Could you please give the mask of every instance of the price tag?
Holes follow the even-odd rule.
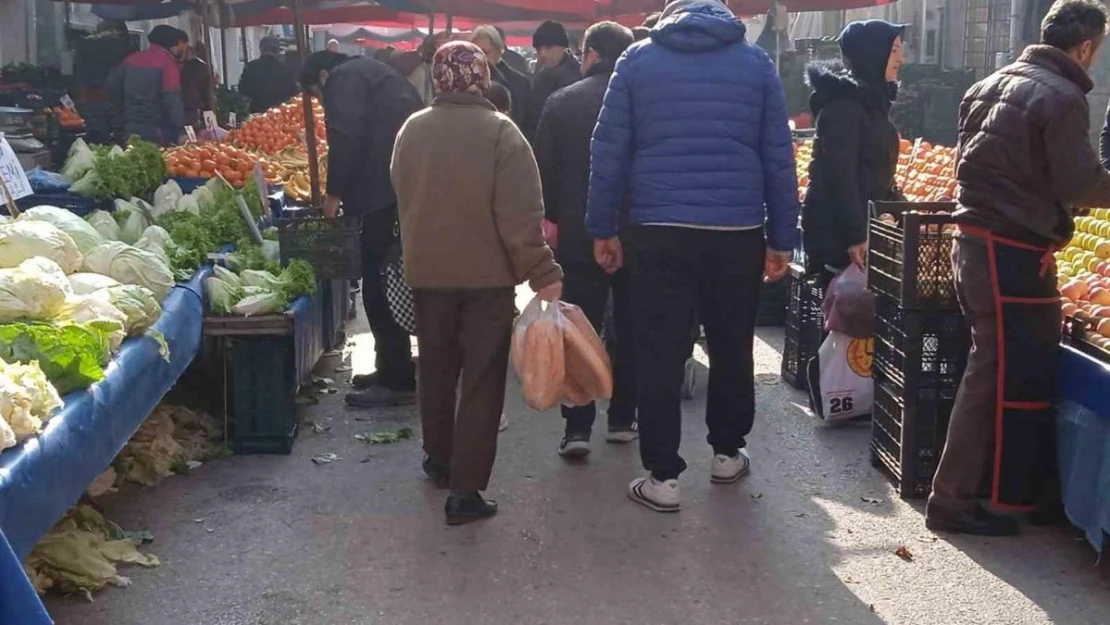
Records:
[[[256,162],[253,174],[254,180],[262,205],[264,215],[270,216],[270,208],[268,198],[268,187],[260,164]]]
[[[261,245],[263,241],[262,235],[261,234],[242,195],[236,197],[236,202],[243,217],[248,226],[252,238],[256,244]]]
[[[71,97],[67,94],[65,94],[60,98],[60,102],[63,107],[69,110],[75,110],[75,104]]]
[[[237,114],[234,112],[228,112],[229,125],[232,127],[238,127],[237,118]]]
[[[0,184],[0,202],[14,201],[32,195],[34,192],[18,158],[2,133],[0,133],[0,180],[4,184]]]
[[[197,143],[197,137],[194,128],[191,126],[187,126],[184,128],[186,137],[186,143]]]
[[[210,133],[214,133],[214,132],[218,126],[218,122],[215,113],[212,111],[208,110],[203,112],[202,115],[205,127]]]

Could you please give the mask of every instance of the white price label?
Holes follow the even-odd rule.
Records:
[[[67,94],[65,94],[60,98],[60,102],[63,107],[70,110],[75,110],[75,104],[71,97]]]
[[[34,192],[22,166],[13,150],[1,132],[0,134],[0,181],[4,182],[0,186],[0,201],[4,202],[17,200],[32,195]]]
[[[197,143],[197,136],[195,131],[192,126],[187,126],[183,129],[185,130],[186,140],[187,143]]]
[[[215,113],[209,110],[207,111],[203,111],[202,115],[203,117],[205,128],[210,132],[214,132],[218,126],[218,122]]]

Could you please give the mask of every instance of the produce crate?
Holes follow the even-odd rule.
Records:
[[[252,454],[267,453],[287,454],[291,452],[298,428],[298,422],[295,399],[301,383],[310,377],[311,370],[322,352],[323,298],[317,295],[297,299],[286,313],[251,317],[205,317],[203,324],[205,337],[214,337],[219,360],[223,368],[222,390],[225,427],[234,453]]]
[[[931,388],[908,389],[889,377],[883,370],[875,368],[874,373],[874,404],[872,414],[871,462],[874,467],[885,469],[893,479],[901,497],[907,499],[927,496],[930,492],[932,479],[944,447],[948,424],[956,394],[956,388],[935,389]]]
[[[360,278],[362,274],[362,263],[360,241],[361,219],[356,216],[342,215],[333,220],[319,216],[313,211],[285,211],[286,216],[275,220],[278,230],[282,265],[287,264],[291,259],[299,258],[309,262],[315,270],[317,277],[322,279],[343,278]]]
[[[877,292],[892,297],[905,309],[954,311],[959,310],[952,271],[951,254],[955,224],[951,214],[955,205],[951,203],[872,202],[868,248],[868,285]],[[884,214],[890,214],[897,220],[894,224],[883,222],[877,218]]]
[[[1080,311],[1076,315],[1065,318],[1062,336],[1062,343],[1073,347],[1079,351],[1094,358],[1102,363],[1110,363],[1110,342],[1099,334],[1096,329],[1097,324],[1101,318],[1093,318],[1085,312]]]
[[[901,307],[890,297],[879,294],[876,298],[876,314],[874,352],[874,368],[881,370],[891,379],[911,390],[927,388],[934,389],[953,389],[958,386],[966,365],[970,341],[969,331],[962,315],[957,313],[909,311]]]
[[[23,211],[41,205],[47,205],[68,210],[79,216],[84,217],[96,210],[112,211],[114,207],[113,201],[103,201],[77,195],[67,192],[41,193],[36,193],[15,201],[18,210]],[[0,205],[0,212],[7,213],[7,208]]]
[[[823,318],[820,308],[825,296],[825,285],[812,278],[807,278],[804,270],[800,265],[792,264],[787,280],[788,296],[786,310],[784,341],[781,370],[781,377],[793,387],[802,390],[807,390],[806,366],[816,354],[824,337]]]
[[[787,305],[789,297],[789,290],[788,279],[783,279],[763,286],[760,293],[755,326],[780,326],[785,325]]]

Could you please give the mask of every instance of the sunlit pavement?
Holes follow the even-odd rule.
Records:
[[[320,434],[305,426],[291,456],[245,456],[207,464],[191,476],[171,478],[157,487],[123,493],[106,501],[108,516],[128,528],[149,528],[157,538],[150,550],[163,560],[154,570],[126,570],[133,587],[104,590],[92,605],[76,599],[51,599],[47,606],[61,625],[252,624],[617,624],[938,624],[1110,623],[1110,578],[1088,544],[1069,528],[1027,529],[1019,539],[936,538],[924,529],[921,502],[900,502],[886,479],[869,465],[867,426],[822,427],[804,410],[805,398],[778,380],[781,328],[763,328],[756,345],[758,418],[750,443],[753,473],[735,486],[711,486],[704,422],[705,368],[695,401],[685,403],[683,453],[691,467],[682,477],[683,511],[660,516],[627,500],[624,487],[640,470],[636,447],[606,445],[600,420],[588,461],[569,465],[555,454],[563,425],[557,413],[537,414],[523,407],[515,380],[509,382],[509,429],[503,433],[490,496],[501,503],[501,514],[491,521],[450,529],[443,524],[443,494],[422,480],[419,440],[368,447],[354,435],[420,425],[415,408],[368,412],[345,409],[342,397],[350,372],[333,373],[341,358],[326,360],[320,374],[336,379],[339,392],[321,396],[319,405],[303,407],[303,420],[331,428]],[[355,372],[372,370],[371,335],[358,333],[351,343]],[[310,458],[330,451],[340,459],[318,467]],[[350,331],[366,332],[362,316]],[[904,545],[913,561],[894,555]]]

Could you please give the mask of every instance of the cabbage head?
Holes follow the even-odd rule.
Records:
[[[204,283],[206,295],[212,312],[218,315],[226,315],[231,313],[234,305],[244,298],[243,290],[236,285],[216,277],[207,277]]]
[[[72,292],[76,295],[88,295],[96,291],[106,288],[120,285],[118,281],[108,276],[94,273],[86,273],[82,272],[73,274],[68,277]]]
[[[236,273],[218,264],[213,267],[214,276],[221,280],[237,288],[241,288],[243,285],[241,280]]]
[[[169,180],[156,189],[153,197],[154,201],[154,205],[160,209],[164,206],[168,206],[172,210],[176,203],[184,194],[177,182],[173,180]]]
[[[214,203],[215,197],[212,191],[207,186],[200,186],[191,193],[200,209],[207,209]]]
[[[117,350],[126,336],[127,315],[106,298],[102,298],[94,295],[80,296],[71,294],[67,298],[55,321],[60,322],[67,322],[79,324],[97,322],[110,322],[119,328],[108,334],[109,346],[112,352]]]
[[[43,221],[17,221],[0,225],[0,268],[9,268],[16,267],[25,260],[38,256],[55,261],[66,274],[74,273],[81,267],[82,255],[72,237],[53,224]]]
[[[6,377],[33,399],[30,405],[31,415],[44,422],[48,420],[56,409],[61,408],[63,404],[56,389],[49,381],[39,365],[34,361],[25,364],[20,362],[8,363],[0,358],[0,376]]]
[[[83,140],[77,139],[71,147],[66,160],[60,173],[72,184],[82,179],[86,174],[94,169],[95,165],[95,157],[92,151]]]
[[[85,221],[98,232],[104,241],[120,240],[120,229],[118,224],[111,214],[102,210],[96,210],[86,216]]]
[[[150,224],[141,210],[131,202],[120,199],[115,199],[115,217],[120,226],[120,233],[119,240],[128,244],[133,244],[141,237],[143,232]]]
[[[69,191],[76,195],[90,197],[95,194],[100,183],[101,179],[97,171],[94,169],[88,171],[85,175],[71,185]]]
[[[52,206],[43,205],[31,208],[23,212],[19,219],[31,221],[41,221],[53,224],[72,238],[82,254],[86,253],[104,240],[100,233],[90,224],[70,211]]]
[[[185,195],[178,199],[175,206],[175,210],[179,212],[189,212],[199,216],[200,212],[200,208],[195,196],[191,195]]]
[[[234,313],[245,316],[278,313],[284,311],[288,303],[284,297],[279,293],[270,292],[262,294],[248,296],[239,301],[232,309]]]
[[[279,289],[281,284],[277,277],[268,271],[260,270],[245,270],[240,273],[240,278],[244,286],[251,286],[264,288],[271,291],[275,291]]]
[[[69,282],[55,262],[43,258],[35,258],[22,263],[19,267],[8,269],[0,269],[0,324],[22,319],[45,321],[54,318],[62,309],[70,292]]]
[[[167,266],[172,266],[169,256],[169,250],[172,249],[173,242],[168,232],[163,228],[157,225],[151,225],[144,230],[142,235],[134,245],[135,247],[155,254],[160,257]]]
[[[155,324],[162,314],[161,306],[150,289],[142,286],[126,284],[107,288],[96,292],[92,296],[109,302],[121,311],[125,316],[125,326],[127,336],[131,337],[140,335]]]
[[[162,301],[169,293],[175,283],[173,273],[157,255],[117,241],[109,241],[94,248],[86,258],[84,267],[85,271],[106,275],[124,284],[134,284],[146,287],[153,292],[157,301]]]

